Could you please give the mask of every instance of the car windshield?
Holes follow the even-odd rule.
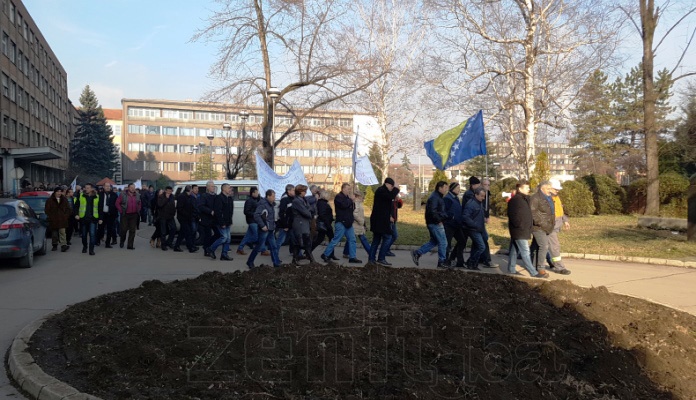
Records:
[[[39,214],[43,214],[45,209],[45,205],[47,200],[47,198],[43,197],[24,197],[20,200],[22,200],[28,204],[34,211],[35,212]]]
[[[10,218],[15,216],[15,210],[13,206],[7,205],[0,205],[0,221],[3,221]]]

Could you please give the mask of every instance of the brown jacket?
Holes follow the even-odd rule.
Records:
[[[49,226],[51,230],[65,229],[68,228],[68,219],[70,218],[72,211],[69,202],[66,197],[62,195],[60,198],[60,202],[58,202],[55,196],[51,194],[51,197],[46,201],[45,212],[48,218]]]
[[[544,194],[539,190],[535,194],[531,196],[530,204],[532,213],[533,223],[532,231],[543,231],[547,234],[551,234],[553,232],[555,221],[555,216],[550,204]]]

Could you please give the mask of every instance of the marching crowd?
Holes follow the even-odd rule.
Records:
[[[107,249],[119,242],[121,248],[134,249],[134,236],[141,222],[156,226],[149,243],[153,247],[182,253],[182,245],[191,253],[199,252],[201,244],[205,256],[215,260],[217,249],[221,247],[220,260],[230,261],[230,229],[233,223],[234,203],[232,186],[222,183],[219,194],[211,180],[201,194],[197,185],[187,185],[178,194],[169,186],[156,192],[153,187],[140,191],[132,184],[118,194],[108,183],[98,190],[89,183],[74,191],[57,187],[45,205],[52,236],[53,250],[68,251],[73,232],[80,232],[84,253],[95,254],[94,249],[103,241]],[[252,247],[245,264],[253,269],[258,254],[271,256],[273,266],[280,267],[279,247],[288,243],[293,264],[304,258],[314,262],[313,251],[326,239],[329,243],[319,257],[327,263],[337,259],[334,248],[345,238],[343,257],[353,264],[362,264],[356,253],[358,240],[367,254],[368,262],[386,266],[392,265],[386,258],[395,255],[390,249],[398,237],[397,223],[399,210],[403,204],[393,178],[387,178],[374,194],[374,202],[369,220],[369,228],[373,235],[371,243],[366,236],[367,224],[362,193],[345,182],[333,200],[335,211],[329,203],[331,193],[317,186],[287,185],[276,206],[276,193],[270,189],[261,195],[255,187],[251,189],[243,208],[248,230],[236,250],[237,255],[246,255],[245,246]],[[470,177],[468,189],[460,197],[462,189],[458,183],[437,182],[435,189],[426,202],[425,221],[431,240],[411,252],[413,262],[418,266],[421,256],[437,248],[438,268],[464,268],[478,271],[479,267],[498,268],[497,264],[492,263],[486,226],[489,220],[489,181]],[[532,277],[547,278],[546,269],[562,274],[570,274],[561,261],[558,232],[569,225],[557,192],[561,188],[558,182],[542,182],[531,197],[529,183],[521,180],[508,204],[510,246],[507,273],[516,274],[517,256]],[[463,256],[469,239],[471,247],[468,259]]]

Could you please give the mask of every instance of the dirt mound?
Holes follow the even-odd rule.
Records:
[[[153,399],[321,398],[433,399],[437,398],[506,399],[664,399],[696,397],[696,390],[685,374],[694,370],[696,322],[691,316],[634,299],[609,294],[604,290],[583,290],[562,281],[535,286],[504,276],[416,269],[347,268],[313,265],[299,268],[259,268],[247,273],[207,273],[195,279],[168,283],[148,280],[140,288],[102,296],[76,305],[46,322],[34,337],[30,349],[38,364],[48,373],[83,391],[108,399],[146,398]]]

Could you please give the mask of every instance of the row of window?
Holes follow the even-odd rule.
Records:
[[[346,150],[326,150],[304,149],[295,149],[279,148],[275,150],[275,155],[281,157],[295,157],[318,158],[352,158],[352,151]],[[167,144],[151,143],[147,143],[129,142],[127,148],[129,152],[162,153],[180,153],[185,154],[194,152],[194,145],[188,145]],[[213,153],[220,155],[226,154],[226,146],[213,146]],[[230,145],[230,154],[237,154],[237,147]],[[209,146],[205,146],[204,152],[208,152]]]
[[[8,17],[10,21],[16,28],[19,36],[23,37],[43,65],[48,67],[53,77],[58,79],[63,90],[67,90],[67,83],[66,79],[60,72],[54,60],[50,59],[48,52],[40,42],[38,37],[29,26],[28,22],[17,9],[14,3],[8,0],[2,0],[2,10]]]
[[[67,152],[67,145],[55,141],[46,136],[41,135],[41,133],[32,129],[31,128],[16,120],[7,116],[3,116],[2,121],[2,137],[16,142],[19,144],[33,147],[48,146],[65,153]]]
[[[218,122],[242,122],[240,116],[235,113],[222,113],[202,111],[150,108],[128,107],[128,116],[133,117],[140,117],[161,118],[191,120]],[[315,127],[326,126],[352,127],[352,119],[348,118],[335,118],[309,117],[302,120],[302,126],[311,126]],[[275,116],[275,126],[291,125],[293,119],[288,116]],[[249,114],[246,123],[251,124],[260,124],[264,121],[264,116],[260,114]]]
[[[236,129],[228,131],[221,129],[182,127],[177,127],[150,125],[142,125],[128,124],[128,133],[135,134],[173,136],[183,136],[207,138],[212,132],[212,136],[216,138],[229,138],[236,139],[241,135],[241,131]],[[287,142],[300,141],[325,142],[330,140],[335,141],[340,141],[346,144],[352,144],[353,134],[339,134],[329,135],[321,133],[311,132],[294,132],[287,137]],[[246,138],[259,139],[262,137],[262,132],[254,130],[245,130]]]
[[[35,117],[44,123],[49,125],[50,128],[56,130],[64,137],[68,137],[67,124],[62,123],[57,117],[26,91],[7,75],[2,72],[2,95],[16,103],[18,107],[22,108],[30,113],[31,116]]]
[[[149,171],[176,172],[190,172],[195,171],[197,162],[170,162],[148,161],[134,161],[131,165],[131,170],[140,171],[138,170]],[[303,166],[302,169],[305,174],[325,174],[332,173],[351,174],[351,166]],[[286,165],[276,165],[275,172],[283,174],[288,172],[290,166]],[[223,172],[225,169],[225,165],[221,163],[213,163],[216,172]]]

